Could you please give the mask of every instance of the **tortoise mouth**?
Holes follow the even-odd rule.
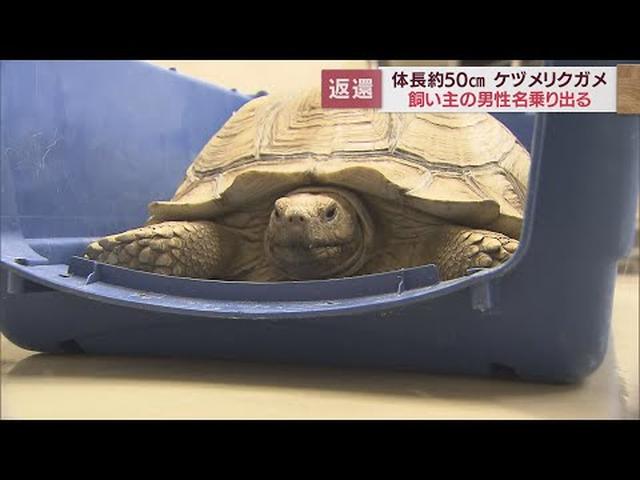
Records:
[[[310,242],[298,242],[296,243],[292,242],[272,241],[270,245],[274,249],[281,249],[298,250],[302,252],[307,251],[313,251],[320,250],[328,248],[336,247],[337,248],[346,246],[354,242],[319,242],[317,241],[309,243]]]
[[[359,259],[360,249],[357,241],[336,244],[300,245],[267,244],[268,256],[275,267],[287,276],[295,280],[307,280],[339,276],[350,269]]]

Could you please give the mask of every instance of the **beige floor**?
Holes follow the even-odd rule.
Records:
[[[640,276],[636,275],[620,275],[616,285],[613,326],[618,374],[622,381],[624,395],[628,413],[634,418],[640,418],[640,403],[639,398],[640,386],[639,382],[640,374],[639,367],[640,363],[639,350],[640,333],[639,328],[639,293],[640,289],[639,280]]]
[[[3,418],[538,418],[638,418],[638,276],[620,276],[616,291],[614,313],[614,344],[600,369],[579,386],[552,386],[478,379],[375,371],[355,371],[214,361],[111,357],[34,355],[13,345],[3,338],[1,356],[1,412]]]

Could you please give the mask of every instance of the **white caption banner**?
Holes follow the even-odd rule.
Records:
[[[616,68],[587,66],[575,67],[397,67],[379,67],[382,72],[382,111],[387,112],[575,112],[616,112]]]

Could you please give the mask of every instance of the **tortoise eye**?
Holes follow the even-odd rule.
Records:
[[[327,220],[330,220],[334,218],[337,212],[337,210],[335,206],[331,206],[333,207],[328,208],[325,213],[325,216]]]

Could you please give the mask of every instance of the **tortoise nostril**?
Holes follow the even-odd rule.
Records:
[[[300,215],[287,215],[287,218],[288,222],[293,223],[293,222],[300,223],[304,223],[306,222],[306,218],[304,216]]]

